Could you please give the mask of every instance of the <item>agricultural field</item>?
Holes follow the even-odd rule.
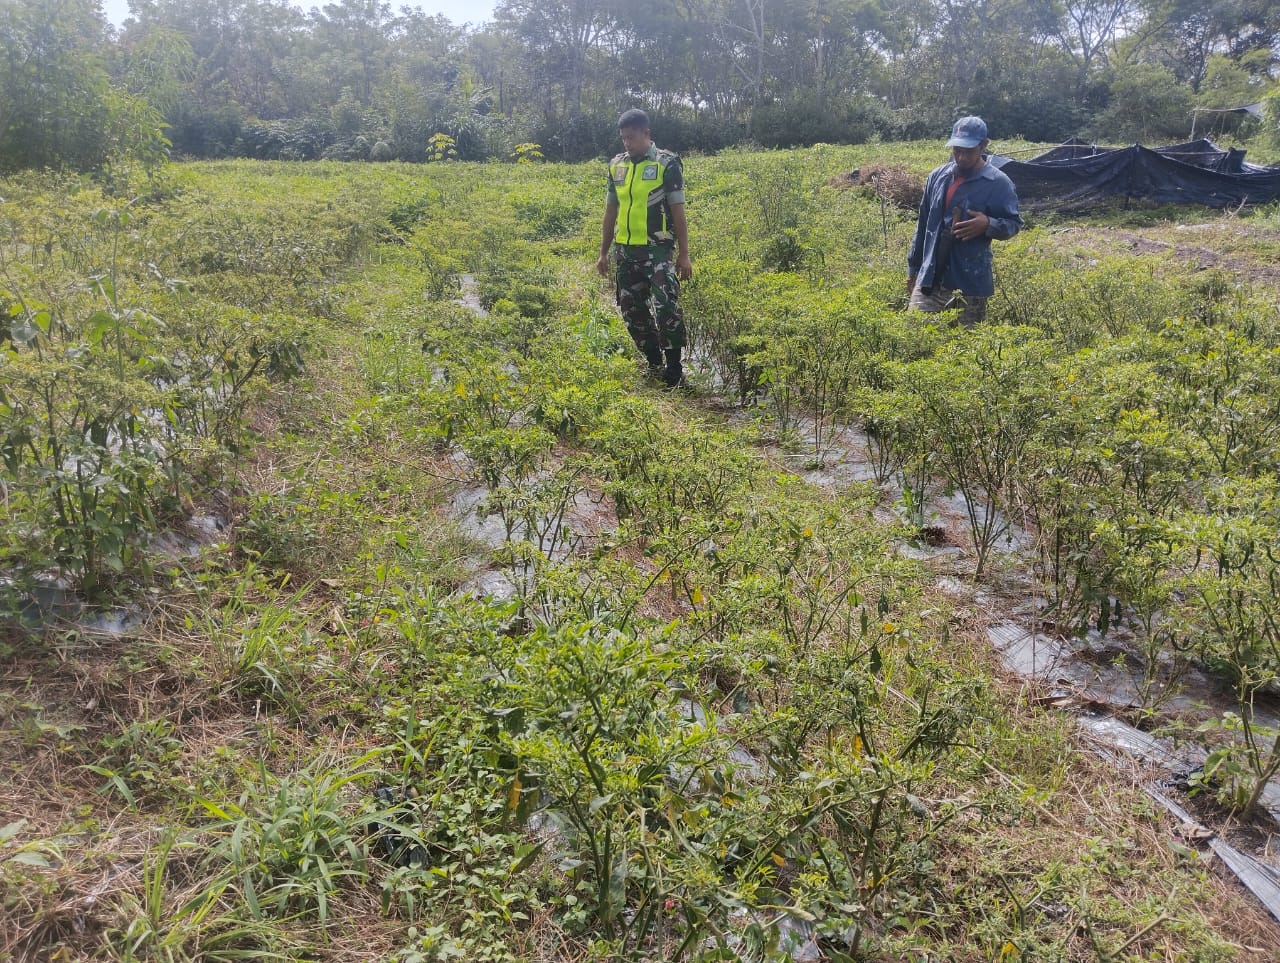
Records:
[[[176,165],[132,186],[35,173],[0,181],[0,668],[0,958],[18,961],[443,960],[1223,961],[1276,959],[1280,926],[1207,849],[1205,828],[1277,867],[1269,780],[1280,768],[1280,210],[1127,209],[1028,216],[1028,230],[996,249],[997,293],[982,329],[903,312],[911,214],[846,175],[883,163],[922,175],[943,156],[936,144],[884,145],[687,157],[694,277],[682,294],[691,329],[690,390],[667,394],[646,379],[594,262],[604,195],[601,166],[224,162]],[[1201,755],[1163,791],[1195,814],[1190,832],[1079,721],[1102,710],[1161,744]],[[1063,655],[1063,667],[1019,664],[997,630],[1015,624]]]

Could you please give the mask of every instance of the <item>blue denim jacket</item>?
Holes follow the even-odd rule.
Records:
[[[940,233],[951,231],[952,217],[945,201],[946,193],[951,184],[955,165],[950,161],[935,169],[927,178],[914,237],[908,260],[908,273],[920,287],[950,291],[954,289],[973,296],[991,296],[994,290],[990,244],[992,239],[1006,240],[1014,236],[1022,226],[1015,189],[1009,178],[988,161],[957,188],[950,206],[985,214],[991,219],[985,235],[970,241],[953,240],[947,265],[935,264]]]

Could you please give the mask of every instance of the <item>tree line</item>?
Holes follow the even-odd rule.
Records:
[[[536,143],[552,159],[579,160],[608,151],[620,108],[647,107],[664,146],[711,151],[750,141],[767,147],[936,136],[960,113],[981,113],[996,136],[1056,141],[1078,134],[1109,143],[1180,139],[1189,133],[1194,109],[1228,108],[1268,100],[1272,118],[1261,122],[1246,114],[1206,113],[1200,127],[1247,135],[1280,119],[1280,6],[1272,0],[872,0],[500,0],[492,22],[475,28],[375,0],[340,0],[305,11],[283,0],[130,0],[130,16],[118,31],[106,23],[97,0],[0,0],[0,167],[93,167],[124,151],[154,151],[162,135],[184,156],[425,161],[433,134],[448,134],[460,159],[512,157],[519,144]]]

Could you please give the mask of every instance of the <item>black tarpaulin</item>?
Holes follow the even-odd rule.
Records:
[[[1024,162],[992,154],[990,160],[1013,180],[1022,205],[1029,208],[1076,207],[1114,197],[1139,198],[1161,203],[1198,204],[1217,208],[1245,204],[1262,204],[1280,199],[1280,168],[1261,167],[1244,162],[1244,150],[1223,150],[1206,139],[1152,149],[1137,145],[1107,150],[1075,139]]]

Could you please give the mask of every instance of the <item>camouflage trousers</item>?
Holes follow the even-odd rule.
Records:
[[[633,341],[652,363],[661,363],[662,351],[683,348],[687,341],[682,309],[678,303],[680,284],[675,270],[672,245],[615,245],[617,303]]]

